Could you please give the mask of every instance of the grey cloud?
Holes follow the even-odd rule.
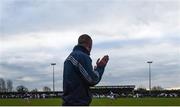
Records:
[[[57,66],[55,67],[56,81],[58,81],[62,79],[62,70],[61,72],[62,66],[61,62],[62,63],[60,58],[59,59],[57,58],[56,60],[52,59],[44,58],[46,59],[37,59],[37,56],[36,56],[32,56],[36,54],[32,54],[33,52],[28,53],[33,55],[29,56],[26,56],[26,54],[22,54],[21,52],[17,53],[16,53],[14,57],[12,54],[5,53],[7,54],[0,57],[2,57],[0,63],[0,74],[3,74],[5,77],[2,78],[12,79],[14,82],[14,86],[21,85],[21,84],[31,88],[36,87],[34,88],[39,88],[39,89],[43,87],[42,84],[45,86],[48,86],[50,81],[52,80],[52,68],[50,65],[51,62],[56,62],[57,64]],[[25,78],[34,78],[37,80],[31,81],[27,80]],[[58,85],[59,89],[61,89],[61,86]],[[59,57],[63,57],[61,56],[60,56]],[[33,58],[35,57],[35,59]]]
[[[137,46],[141,47],[147,45],[153,45],[153,46],[165,43],[170,44],[175,46],[179,46],[180,44],[180,37],[176,34],[172,35],[166,36],[165,37],[153,38],[145,38],[133,39],[117,40],[112,40],[106,41],[99,43],[94,44],[94,47],[101,49],[108,48],[119,48],[131,46],[136,46],[137,48]]]
[[[139,1],[135,2],[127,1],[120,1],[114,0],[110,2],[105,0],[99,1],[83,1],[79,0],[75,1],[70,0],[66,1],[60,0],[61,1],[53,0],[44,0],[46,1],[38,0],[39,1],[33,0],[29,1],[19,0],[13,1],[9,0],[8,3],[4,3],[4,8],[2,9],[3,13],[1,19],[1,32],[4,36],[8,33],[12,34],[17,33],[21,33],[34,32],[50,30],[60,31],[73,29],[78,31],[84,27],[90,28],[88,26],[95,24],[99,24],[99,26],[107,22],[111,22],[115,24],[119,24],[123,23],[128,24],[128,26],[136,25],[141,24],[147,24],[147,25],[151,22],[165,21],[169,23],[173,23],[173,24],[177,23],[178,18],[175,17],[178,13],[179,8],[178,1],[168,2],[156,1],[146,2],[148,1]],[[176,20],[166,20],[166,18],[172,18]],[[112,22],[115,18],[116,22]]]
[[[57,0],[52,1],[48,0],[44,1],[38,1],[40,2],[34,1],[29,1],[19,0],[8,3],[5,9],[3,9],[4,14],[1,18],[2,24],[1,26],[3,34],[10,33],[17,33],[32,32],[48,30],[56,30],[61,31],[67,28],[75,28],[82,25],[85,25],[89,23],[94,20],[97,20],[99,15],[98,14],[102,11],[101,7],[102,5],[99,3],[97,4],[101,5],[99,6],[95,3],[84,2],[80,1],[81,2],[75,1],[55,1]]]
[[[43,63],[45,64],[37,64],[37,65],[32,62],[33,63],[25,63],[24,65],[20,64],[12,63],[14,64],[9,64],[1,63],[0,66],[0,75],[1,73],[5,75],[6,76],[2,78],[4,78],[13,80],[15,84],[14,85],[15,88],[18,85],[24,85],[31,89],[34,87],[35,88],[39,88],[39,89],[43,87],[42,84],[45,86],[49,86],[49,81],[51,84],[52,78],[52,68],[49,64]],[[58,81],[62,79],[62,73],[59,69],[61,68],[58,66],[56,67],[55,68],[55,74],[56,81]],[[26,65],[30,65],[28,67],[24,66]],[[60,83],[58,86],[59,87]],[[35,65],[37,66],[34,66]],[[5,71],[7,72],[4,72]]]
[[[147,61],[149,60],[153,60],[152,69],[152,76],[153,86],[156,85],[160,85],[165,88],[178,86],[176,85],[179,84],[178,79],[177,79],[180,75],[179,71],[180,69],[179,63],[180,63],[178,51],[175,50],[178,48],[172,49],[174,48],[169,48],[159,47],[155,45],[149,45],[154,48],[148,48],[148,44],[141,47],[137,46],[130,46],[129,48],[128,44],[123,46],[125,47],[116,48],[116,51],[107,51],[109,52],[110,60],[105,72],[105,74],[103,78],[102,83],[110,85],[112,84],[116,85],[123,84],[132,84],[136,85],[136,87],[143,85],[147,88],[148,86],[148,66]],[[146,48],[150,51],[145,51],[146,49],[143,49],[143,47]],[[164,51],[160,52],[162,51],[157,51],[159,49]],[[131,51],[130,52],[131,49],[135,49]],[[114,49],[112,46],[111,49],[113,48]],[[101,52],[104,53],[104,52],[105,51]],[[101,48],[100,51],[102,50]]]

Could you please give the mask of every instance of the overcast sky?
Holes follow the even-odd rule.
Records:
[[[15,88],[18,85],[24,85],[30,89],[37,88],[41,91],[43,86],[48,86],[52,88],[52,66],[50,66],[51,61],[58,63],[55,67],[56,90],[62,90],[63,63],[65,59],[69,54],[77,43],[77,40],[80,35],[85,33],[90,35],[93,40],[93,47],[91,55],[94,65],[98,58],[107,54],[111,57],[104,73],[102,80],[98,85],[136,85],[136,87],[144,87],[148,88],[148,66],[147,61],[153,61],[152,66],[152,86],[160,85],[164,88],[180,88],[180,6],[180,0],[0,0],[0,78],[9,79],[13,80]]]

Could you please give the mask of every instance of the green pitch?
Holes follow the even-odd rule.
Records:
[[[100,98],[102,99],[93,99],[93,100],[91,104],[93,106],[109,106],[117,106],[115,105],[124,106],[180,106],[180,98],[120,98],[112,100],[113,99],[104,98]],[[19,99],[0,99],[0,106],[32,106],[58,106],[62,104],[62,101],[63,100],[55,98],[57,99],[31,99],[28,101],[29,100]]]

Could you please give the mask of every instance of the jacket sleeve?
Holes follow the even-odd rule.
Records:
[[[94,71],[92,66],[92,62],[90,58],[91,57],[85,56],[77,58],[72,57],[74,56],[68,56],[71,58],[69,58],[70,60],[73,64],[74,65],[77,67],[78,67],[79,71],[83,78],[89,85],[90,86],[92,86],[98,84],[101,79],[102,76],[104,71],[104,67],[97,67]]]

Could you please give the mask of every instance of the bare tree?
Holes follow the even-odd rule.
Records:
[[[43,88],[44,93],[45,92],[50,92],[51,90],[49,87],[45,86]]]
[[[164,89],[160,86],[156,86],[152,87],[152,90],[156,90],[159,91]]]
[[[146,88],[144,86],[140,85],[137,89],[139,91],[146,91]]]
[[[6,87],[5,80],[2,78],[0,78],[0,92],[5,92],[6,91]]]
[[[31,92],[38,92],[38,89],[36,88],[34,89],[32,89]]]
[[[12,92],[13,87],[13,83],[12,80],[7,80],[7,92]]]
[[[24,87],[26,86],[21,85],[16,87],[17,92],[28,92],[28,88]]]

